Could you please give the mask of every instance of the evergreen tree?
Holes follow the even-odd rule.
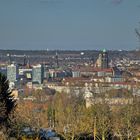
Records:
[[[16,106],[16,102],[11,94],[11,91],[9,89],[9,82],[6,77],[6,76],[0,73],[0,124],[1,126],[5,124],[10,120],[10,116],[14,110]]]

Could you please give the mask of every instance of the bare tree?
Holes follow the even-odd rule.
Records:
[[[103,103],[100,103],[93,105],[93,109],[94,125],[94,132],[95,130],[94,134],[96,131],[96,136],[93,136],[97,138],[95,139],[99,139],[104,140],[109,139],[109,138],[111,134],[112,129],[111,120],[111,112],[109,107],[108,104],[105,103],[105,102],[101,102]],[[95,125],[96,123],[96,127]]]
[[[70,140],[79,139],[79,135],[82,133],[91,131],[92,129],[92,119],[91,114],[90,114],[88,109],[86,109],[84,102],[82,99],[81,95],[79,96],[74,95],[74,94],[59,93],[55,96],[53,108],[55,109],[56,126],[56,130],[60,133],[62,134],[65,139]]]
[[[140,39],[140,30],[137,28],[135,28],[135,31],[138,38]]]

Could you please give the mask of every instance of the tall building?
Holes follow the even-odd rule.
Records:
[[[106,50],[104,49],[102,53],[102,61],[101,68],[108,68],[109,67],[108,64],[108,54]]]
[[[109,67],[108,64],[108,54],[106,50],[104,49],[99,55],[99,56],[96,62],[95,66],[99,68],[105,69]]]
[[[43,82],[44,74],[44,70],[43,65],[40,64],[36,66],[33,66],[32,73],[32,82],[36,82],[40,84],[44,83]]]
[[[13,64],[9,65],[7,67],[7,79],[11,82],[16,82],[18,78],[18,69],[17,65]]]

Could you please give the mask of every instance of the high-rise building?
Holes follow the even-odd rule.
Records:
[[[32,82],[36,82],[40,84],[44,83],[43,82],[44,74],[44,70],[43,65],[40,64],[36,66],[33,66],[32,73]]]
[[[10,64],[12,65],[8,65],[7,68],[7,79],[11,82],[16,82],[18,77],[18,66],[14,64]]]

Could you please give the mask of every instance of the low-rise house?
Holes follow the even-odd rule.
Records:
[[[109,76],[111,77],[107,76],[109,77],[105,77],[105,82],[111,83],[114,82],[124,82],[125,80],[123,77],[119,76]]]

